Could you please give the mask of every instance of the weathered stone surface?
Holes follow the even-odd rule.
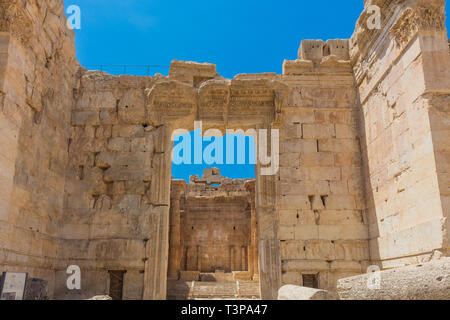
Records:
[[[310,288],[291,285],[286,285],[281,287],[278,294],[278,300],[338,300],[336,295],[328,291]]]
[[[227,209],[224,199],[244,195],[252,216],[236,218],[238,236],[228,257],[218,264],[228,271],[246,266],[253,279],[259,279],[262,299],[275,299],[282,284],[308,285],[333,291],[339,279],[363,273],[371,263],[387,269],[424,262],[449,255],[449,149],[450,55],[445,27],[444,0],[388,0],[366,1],[364,5],[378,4],[383,17],[382,30],[367,30],[367,11],[361,15],[351,40],[306,40],[301,43],[298,60],[283,62],[283,73],[242,74],[226,80],[217,74],[215,65],[173,60],[168,77],[114,76],[81,68],[75,58],[74,33],[67,28],[63,2],[59,0],[27,1],[5,0],[0,6],[0,236],[0,271],[27,272],[30,276],[48,281],[49,298],[81,299],[108,292],[110,280],[122,285],[124,299],[166,299],[167,277],[177,276],[177,264],[172,270],[169,261],[186,256],[169,245],[177,233],[190,241],[214,247],[214,236],[201,237],[187,230],[172,232],[171,214],[182,208],[172,202],[170,189],[178,183],[171,181],[172,130],[179,128],[193,129],[195,120],[202,120],[204,128],[237,129],[250,136],[257,129],[279,129],[279,170],[272,176],[262,175],[262,166],[257,166],[256,184],[233,185],[212,171],[203,179],[192,178],[193,187],[181,186],[191,194],[183,205],[190,207],[189,199],[202,198],[204,207]],[[82,291],[74,293],[66,289],[67,266],[77,264],[83,272]],[[188,265],[213,270],[211,259],[198,259],[203,250],[191,247],[192,257]],[[231,220],[216,227],[206,219],[200,223],[209,232],[230,233]],[[222,183],[218,190],[196,184]],[[109,271],[118,271],[124,279],[112,279]],[[198,289],[198,293],[210,292],[210,287]],[[223,289],[235,292],[236,284]]]
[[[112,298],[106,295],[101,295],[99,296],[95,296],[90,299],[87,300],[103,300],[105,301],[112,300]]]
[[[443,258],[443,259],[416,265],[389,270],[342,279],[338,281],[337,291],[341,300],[450,300],[450,258]]]

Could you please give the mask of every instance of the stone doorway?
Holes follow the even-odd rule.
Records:
[[[171,191],[168,276],[167,293],[168,299],[256,299],[260,298],[258,251],[257,222],[255,206],[255,179],[230,179],[221,176],[219,169],[215,168],[205,169],[203,177],[191,176],[189,185],[183,180],[172,180]]]
[[[122,300],[123,298],[123,294],[124,276],[126,272],[127,271],[109,271],[110,282],[109,283],[109,296],[114,300]]]
[[[176,136],[196,131],[196,122],[202,121],[204,136],[217,136],[217,131],[221,131],[221,136],[230,130],[239,131],[244,135],[256,137],[259,130],[265,130],[267,134],[267,149],[271,150],[273,137],[271,132],[281,127],[281,107],[287,103],[288,86],[274,79],[261,79],[257,81],[251,79],[230,81],[219,79],[204,82],[197,89],[194,85],[194,77],[200,74],[216,77],[215,66],[206,64],[184,63],[174,62],[171,67],[169,81],[156,82],[148,92],[148,114],[152,125],[156,128],[155,137],[154,156],[152,160],[152,177],[150,195],[152,226],[146,246],[148,257],[145,262],[144,299],[167,299],[167,278],[169,267],[169,253],[171,194],[171,168],[174,145],[172,137],[176,131]],[[260,291],[262,299],[276,299],[281,283],[281,267],[276,206],[278,173],[267,175],[267,164],[257,163],[254,187],[257,228]],[[210,130],[214,130],[214,134],[205,134]],[[256,147],[257,155],[262,148]]]

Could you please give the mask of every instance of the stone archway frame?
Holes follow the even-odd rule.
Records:
[[[224,132],[228,129],[269,129],[279,129],[281,109],[286,103],[288,96],[288,87],[278,81],[269,79],[247,80],[210,80],[203,83],[197,88],[183,82],[167,79],[163,79],[156,82],[151,88],[147,89],[148,101],[148,117],[151,124],[158,128],[158,132],[152,169],[152,220],[152,229],[147,246],[148,259],[145,269],[144,299],[165,299],[169,248],[169,218],[171,171],[171,156],[173,145],[171,138],[173,130],[182,128],[191,132],[194,128],[194,121],[202,121],[204,130],[215,128]],[[276,176],[261,176],[260,165],[256,165],[256,205],[258,224],[259,252],[259,267],[261,287],[261,295],[263,299],[276,299],[281,275],[278,234],[278,223],[276,215]]]

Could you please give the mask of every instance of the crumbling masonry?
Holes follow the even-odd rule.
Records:
[[[235,129],[280,129],[280,170],[276,176],[261,176],[257,170],[254,208],[257,221],[257,255],[262,299],[275,299],[282,284],[316,283],[319,288],[335,291],[338,279],[364,273],[370,264],[390,269],[449,257],[450,166],[450,59],[443,0],[367,0],[364,5],[379,5],[382,15],[382,29],[368,30],[366,22],[369,14],[363,13],[350,40],[302,40],[297,60],[284,62],[282,74],[241,74],[230,80],[219,76],[214,65],[173,61],[168,77],[114,76],[80,67],[75,57],[74,34],[66,26],[63,3],[59,0],[2,0],[0,8],[0,271],[27,272],[33,277],[47,280],[50,297],[57,299],[80,299],[110,292],[112,272],[123,271],[123,299],[166,299],[169,267],[171,194],[171,133],[176,128],[193,129],[194,120],[202,120],[204,128]],[[79,265],[82,271],[82,290],[68,290],[66,269],[69,265]]]

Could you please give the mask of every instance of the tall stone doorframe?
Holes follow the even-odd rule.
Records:
[[[195,121],[202,121],[202,130],[206,131],[212,128],[220,130],[224,135],[226,130],[251,130],[266,129],[270,133],[276,126],[276,120],[280,113],[282,104],[286,100],[287,86],[273,79],[241,80],[225,80],[217,75],[215,65],[175,61],[171,66],[169,79],[157,82],[147,91],[149,102],[148,110],[153,126],[164,127],[165,137],[163,150],[172,150],[173,144],[170,138],[175,130],[183,129],[187,131],[194,130]],[[281,280],[278,239],[277,234],[277,221],[275,213],[275,186],[276,176],[260,176],[261,169],[258,165],[256,175],[255,204],[257,215],[259,251],[259,267],[262,299],[276,299]],[[155,242],[161,249],[153,249],[150,260],[163,261],[164,265],[159,266],[149,272],[150,277],[146,279],[145,285],[153,290],[152,294],[146,297],[165,297],[166,286],[169,233],[169,211],[165,204],[160,223],[155,231],[161,242]],[[159,190],[170,190],[170,161],[163,167],[164,173],[160,173],[157,180],[160,184]],[[167,192],[164,198],[164,203],[169,200],[166,196],[171,192]],[[270,151],[270,136],[268,136],[269,146]]]

